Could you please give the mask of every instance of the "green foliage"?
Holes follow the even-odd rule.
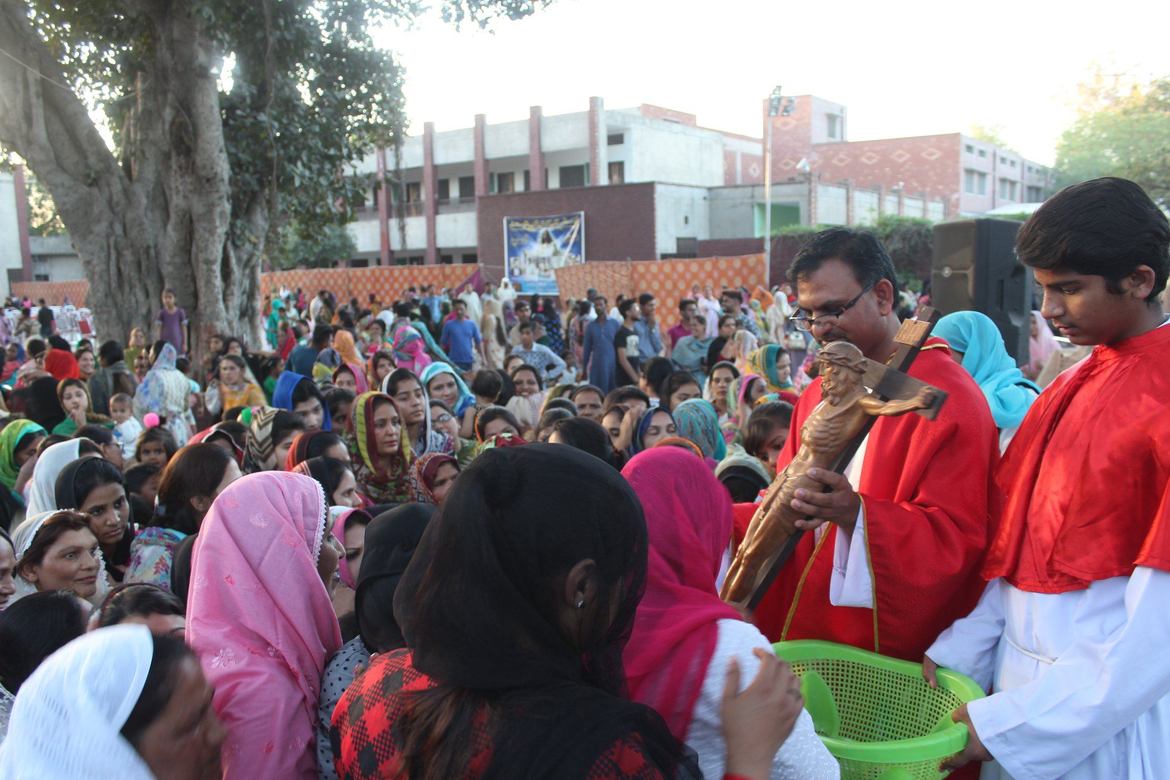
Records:
[[[923,218],[886,215],[880,217],[872,229],[886,248],[900,277],[904,280],[928,278],[930,274],[933,250],[933,222]]]
[[[428,7],[419,0],[200,0],[151,4],[121,0],[87,0],[83,3],[29,0],[29,18],[59,59],[71,84],[87,104],[105,114],[119,156],[130,170],[143,151],[135,147],[134,116],[137,95],[160,53],[174,43],[157,40],[158,15],[190,13],[218,56],[212,68],[231,62],[230,89],[219,94],[227,157],[231,171],[234,240],[264,238],[239,234],[249,210],[259,204],[295,216],[303,232],[347,221],[363,202],[370,177],[354,175],[354,166],[376,145],[392,146],[401,140],[404,126],[403,72],[392,54],[375,46],[370,30],[386,26],[405,27]],[[470,22],[483,26],[499,18],[521,18],[546,5],[549,0],[438,0],[442,17],[455,24]],[[160,85],[181,95],[184,84]]]
[[[1103,176],[1117,176],[1137,181],[1160,205],[1170,205],[1170,77],[1165,77],[1143,86],[1095,83],[1082,87],[1087,99],[1079,118],[1063,135],[1057,147],[1057,163],[1061,186]]]
[[[267,247],[267,255],[270,262],[277,269],[333,267],[337,261],[347,261],[356,255],[357,247],[344,225],[330,224],[315,230],[305,231],[297,224],[287,223],[277,231],[277,240],[270,242]]]
[[[63,235],[67,232],[61,220],[51,196],[36,179],[31,177],[26,180],[26,191],[29,208],[29,234],[45,237],[50,236]]]
[[[794,224],[782,226],[774,232],[778,235],[784,236],[807,237],[811,236],[827,228],[829,226],[820,224],[816,225],[811,225]]]
[[[977,140],[1003,148],[1008,149],[1011,147],[1002,139],[1003,127],[998,125],[992,126],[988,126],[977,123],[971,125],[967,135]]]

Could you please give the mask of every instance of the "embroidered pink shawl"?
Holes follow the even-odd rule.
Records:
[[[287,472],[264,472],[246,476],[231,485],[216,499],[204,521],[194,547],[186,638],[199,656],[210,683],[215,687],[214,706],[228,732],[222,753],[224,779],[316,778],[314,738],[321,678],[327,658],[342,645],[339,629],[327,590],[316,568],[326,526],[326,505],[320,485],[311,478]]]

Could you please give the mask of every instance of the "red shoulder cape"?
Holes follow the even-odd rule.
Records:
[[[1170,571],[1170,412],[1170,378],[1165,357],[1170,350],[1170,326],[1164,326],[1114,345],[1097,347],[1088,359],[1061,375],[1033,404],[1011,444],[997,473],[1005,499],[1002,521],[989,551],[984,577],[1002,577],[1021,590],[1053,594],[1086,588],[1094,581],[1131,574],[1137,565]]]
[[[986,401],[971,377],[952,359],[945,343],[932,340],[914,363],[909,374],[949,393],[947,400],[935,421],[914,414],[878,419],[869,434],[859,490],[863,502],[876,609],[834,607],[828,601],[837,529],[829,527],[814,547],[814,534],[807,534],[754,614],[754,622],[770,640],[817,639],[839,642],[910,660],[920,660],[925,650],[943,630],[974,607],[984,586],[980,570],[989,533],[990,498],[998,455],[997,432]],[[794,411],[790,436],[777,467],[784,468],[799,450],[801,426],[821,398],[819,379],[803,393]],[[736,505],[736,535],[741,537],[754,510],[754,504]]]

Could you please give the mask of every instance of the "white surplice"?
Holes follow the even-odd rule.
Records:
[[[944,632],[926,653],[937,664],[969,675],[987,690],[994,682],[993,695],[971,703],[967,708],[978,735],[997,762],[985,765],[982,777],[1027,780],[1070,778],[1077,780],[1161,780],[1170,774],[1170,573],[1139,566],[1132,576],[1097,581],[1084,590],[1053,594],[1024,592],[999,579],[990,582],[973,612]]]

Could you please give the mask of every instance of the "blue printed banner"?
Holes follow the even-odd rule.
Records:
[[[556,269],[584,262],[584,212],[539,217],[504,217],[505,253],[505,274],[517,290],[530,294],[557,294]]]

